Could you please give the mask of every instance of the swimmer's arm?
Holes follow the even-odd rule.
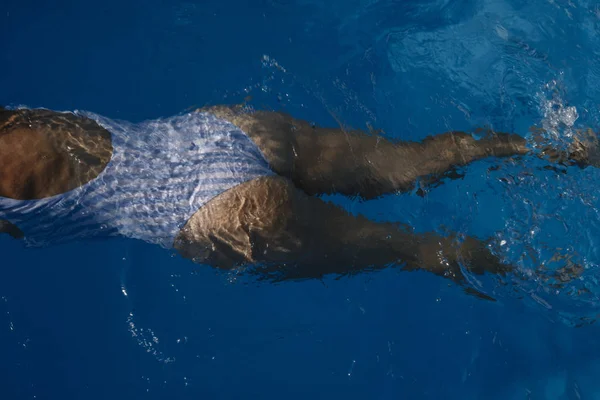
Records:
[[[518,135],[488,132],[486,139],[477,140],[463,132],[451,132],[429,137],[421,142],[392,141],[378,134],[334,128],[320,128],[286,114],[277,112],[259,111],[247,114],[233,107],[218,106],[205,109],[236,124],[254,140],[276,172],[292,180],[295,185],[309,194],[336,193],[372,198],[385,194],[413,190],[418,179],[431,182],[441,178],[455,168],[488,156],[505,157],[529,153],[524,139]]]
[[[20,239],[24,237],[24,235],[22,231],[15,225],[5,220],[0,219],[0,233],[5,233],[16,239]]]

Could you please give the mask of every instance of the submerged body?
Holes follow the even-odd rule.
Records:
[[[24,240],[31,245],[42,245],[84,237],[116,235],[139,239],[172,249],[175,237],[189,218],[208,201],[227,190],[249,180],[273,174],[255,144],[238,127],[209,113],[190,113],[166,119],[149,121],[136,124],[113,120],[88,112],[74,112],[75,118],[92,120],[109,134],[103,137],[104,147],[112,149],[110,159],[96,177],[76,188],[41,199],[20,199],[0,198],[0,216],[18,227],[25,233]]]
[[[274,279],[316,278],[332,272],[342,274],[397,265],[409,270],[424,269],[465,284],[460,265],[475,273],[507,273],[512,268],[499,262],[483,241],[472,238],[442,237],[436,234],[414,234],[409,227],[373,222],[361,216],[354,216],[312,195],[335,193],[372,198],[437,182],[456,167],[489,156],[505,157],[529,154],[524,137],[492,132],[479,141],[464,132],[449,132],[417,142],[392,142],[378,135],[340,129],[319,128],[281,113],[218,106],[170,118],[136,124],[113,121],[91,113],[59,113],[46,110],[0,110],[0,218],[5,220],[3,231],[19,229],[29,243],[36,244],[97,235],[117,234],[175,248],[184,256],[222,269],[248,264],[260,264],[259,273]],[[575,145],[569,154],[551,154],[559,162],[584,165],[588,161],[585,147]]]

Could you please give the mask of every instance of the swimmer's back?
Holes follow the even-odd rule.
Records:
[[[3,149],[0,160],[7,160],[1,168],[0,217],[18,226],[31,244],[45,244],[49,242],[70,240],[77,237],[117,234],[171,247],[176,235],[193,213],[215,196],[243,182],[271,173],[261,153],[247,136],[232,124],[207,113],[191,113],[169,118],[142,122],[136,124],[108,119],[92,113],[57,113],[46,110],[4,110]],[[34,150],[21,158],[27,148]]]

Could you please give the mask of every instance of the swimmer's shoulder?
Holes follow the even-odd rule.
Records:
[[[92,119],[69,112],[58,112],[45,109],[7,109],[0,106],[0,196],[17,200],[34,200],[61,194],[86,184],[99,176],[109,163],[113,152],[111,134]]]

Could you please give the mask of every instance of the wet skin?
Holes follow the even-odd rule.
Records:
[[[513,267],[501,263],[491,252],[484,241],[471,237],[441,236],[434,233],[417,234],[405,225],[373,222],[362,216],[353,216],[342,209],[320,199],[317,195],[335,193],[372,199],[383,195],[413,190],[416,185],[436,185],[457,168],[483,158],[523,156],[531,152],[524,138],[518,135],[486,131],[478,132],[485,137],[479,140],[464,132],[448,132],[427,138],[421,142],[391,141],[376,133],[317,127],[283,113],[266,111],[251,111],[240,106],[216,106],[203,109],[231,122],[241,129],[256,143],[276,175],[252,180],[232,188],[209,201],[190,218],[174,240],[174,248],[189,259],[218,268],[230,269],[253,264],[252,272],[271,280],[319,278],[327,274],[347,274],[393,266],[409,270],[423,269],[466,285],[461,265],[475,275],[489,272],[503,275],[511,272]],[[16,199],[38,199],[62,193],[89,182],[99,175],[109,162],[112,152],[110,134],[91,120],[71,114],[42,110],[0,110],[0,196]],[[583,166],[589,164],[591,152],[578,141],[568,153],[549,149],[541,154],[557,164]],[[9,222],[1,221],[0,229],[14,237],[28,235]]]

